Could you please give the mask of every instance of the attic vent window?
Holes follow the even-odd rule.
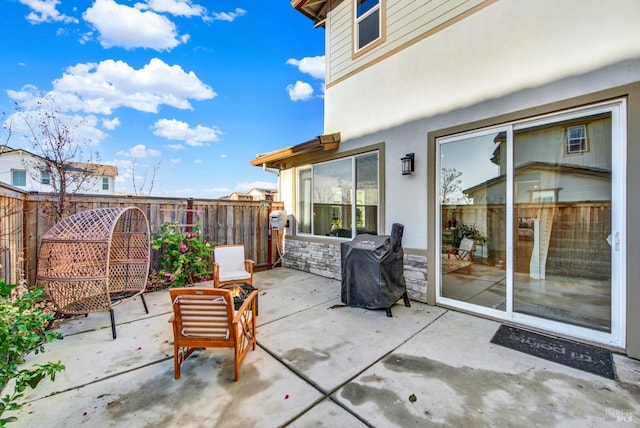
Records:
[[[586,126],[584,125],[579,125],[577,126],[572,126],[567,129],[567,154],[574,154],[586,152],[588,149]]]
[[[380,0],[355,0],[355,31],[357,51],[365,47],[380,38],[381,32],[381,25]]]

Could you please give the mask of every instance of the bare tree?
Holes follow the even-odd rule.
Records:
[[[39,159],[27,161],[25,166],[34,179],[40,180],[43,176],[47,177],[57,199],[45,205],[47,213],[53,221],[57,221],[71,213],[71,208],[73,195],[86,191],[95,185],[100,167],[94,163],[99,161],[99,154],[95,151],[85,158],[81,146],[87,146],[88,140],[78,144],[74,139],[74,130],[76,126],[72,127],[65,122],[65,117],[53,100],[47,97],[48,106],[40,105],[33,115],[22,114],[30,133],[30,138],[34,153],[38,155]]]
[[[159,169],[162,163],[159,161],[153,165],[152,175],[150,176],[149,187],[145,193],[145,186],[147,183],[147,181],[149,170],[146,170],[139,186],[138,184],[135,172],[136,164],[135,159],[132,163],[132,181],[134,194],[139,196],[146,195],[150,196],[154,186],[156,174]]]
[[[445,205],[454,204],[463,204],[468,203],[468,197],[462,192],[462,181],[459,177],[464,173],[454,168],[442,168],[441,175],[441,203]]]

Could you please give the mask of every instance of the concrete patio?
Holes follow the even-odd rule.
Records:
[[[150,314],[145,314],[140,301],[129,302],[115,311],[118,339],[112,340],[108,313],[96,313],[64,322],[60,327],[66,338],[48,345],[44,354],[29,357],[28,363],[60,359],[67,368],[53,382],[43,381],[37,389],[27,391],[27,405],[17,414],[19,427],[127,426],[132,427],[267,427],[456,426],[561,427],[610,426],[616,423],[640,424],[640,362],[620,355],[614,356],[618,380],[614,381],[498,346],[489,342],[500,323],[416,302],[409,308],[397,303],[390,319],[383,310],[374,311],[340,305],[340,282],[303,272],[284,268],[257,273],[253,282],[259,290],[258,347],[242,363],[239,382],[233,382],[233,355],[231,350],[209,350],[196,353],[183,365],[182,378],[174,381],[171,326],[167,323],[171,309],[167,290],[146,294]]]

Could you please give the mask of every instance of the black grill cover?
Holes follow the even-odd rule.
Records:
[[[370,309],[389,308],[405,294],[406,288],[403,272],[403,250],[401,244],[403,226],[395,223],[391,236],[383,236],[365,234],[357,235],[352,241],[341,243],[342,284],[341,289],[341,299],[343,304]]]

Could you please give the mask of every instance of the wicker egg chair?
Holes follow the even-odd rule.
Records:
[[[38,282],[44,285],[58,312],[64,314],[87,314],[91,312],[110,311],[112,334],[116,339],[114,308],[136,296],[140,296],[147,314],[148,310],[143,294],[149,270],[150,250],[150,234],[148,221],[144,213],[136,207],[102,208],[84,211],[63,219],[54,226],[42,237],[38,260]]]

